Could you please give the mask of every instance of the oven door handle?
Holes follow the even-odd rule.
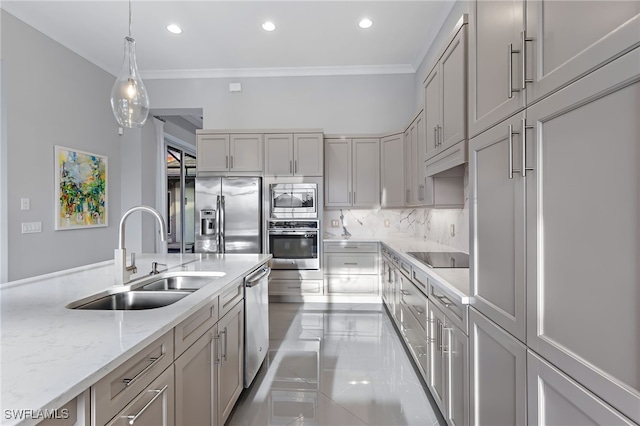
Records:
[[[314,236],[317,236],[318,231],[316,230],[310,230],[290,231],[281,231],[269,230],[268,233],[272,235],[301,235],[314,234]]]

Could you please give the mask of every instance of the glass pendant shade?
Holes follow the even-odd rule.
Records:
[[[148,95],[137,68],[135,49],[135,40],[130,37],[125,37],[125,48],[124,61],[120,72],[112,88],[110,100],[112,109],[115,117],[119,125],[128,128],[139,128],[143,126],[147,119],[149,111],[149,100]]]

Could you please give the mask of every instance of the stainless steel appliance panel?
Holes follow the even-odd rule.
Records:
[[[315,220],[313,221],[290,221],[270,220],[268,223],[269,228],[268,233],[268,251],[274,256],[270,261],[270,265],[272,269],[296,269],[301,270],[305,269],[310,270],[319,269],[320,265],[319,254],[319,222]]]
[[[318,212],[318,191],[316,183],[279,183],[270,185],[270,218],[317,218]]]
[[[261,178],[227,177],[196,178],[196,211],[195,240],[194,251],[198,253],[262,253],[261,221],[262,217],[261,196]]]
[[[245,278],[245,345],[244,368],[244,387],[249,388],[264,360],[269,348],[269,314],[268,291],[268,279],[270,272],[269,267],[263,266]]]

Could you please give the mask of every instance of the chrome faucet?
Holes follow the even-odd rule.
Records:
[[[137,206],[130,209],[124,213],[120,221],[119,230],[119,245],[115,252],[115,285],[123,285],[129,282],[131,275],[137,272],[137,268],[135,264],[135,253],[131,253],[131,265],[127,266],[125,243],[125,225],[127,217],[132,213],[136,211],[143,211],[151,214],[156,217],[160,225],[161,240],[165,242],[167,233],[165,221],[158,211],[148,206]]]

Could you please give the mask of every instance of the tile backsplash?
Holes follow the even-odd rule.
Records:
[[[469,231],[468,174],[465,174],[465,194],[464,208],[458,209],[418,208],[360,210],[354,209],[324,209],[324,235],[331,236],[369,237],[374,238],[412,236],[418,238],[425,238],[468,253],[469,249]]]

